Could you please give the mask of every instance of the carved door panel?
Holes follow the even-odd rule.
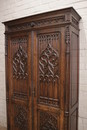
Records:
[[[34,89],[35,93],[34,100],[34,126],[34,130],[63,130],[64,112],[62,111],[64,107],[63,87],[64,77],[64,46],[63,48],[64,40],[64,32],[63,28],[58,28],[60,29],[48,29],[35,32],[34,33],[34,66],[35,66],[33,70],[34,74]],[[62,30],[62,34],[61,32]]]
[[[9,72],[9,110],[11,115],[9,116],[10,118],[10,122],[11,126],[10,129],[13,130],[27,130],[32,129],[31,126],[32,121],[31,110],[31,99],[30,95],[31,83],[31,63],[30,65],[31,57],[30,38],[30,34],[25,33],[22,33],[18,34],[10,35],[8,45],[8,52]]]

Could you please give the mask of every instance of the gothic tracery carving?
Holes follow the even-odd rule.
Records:
[[[39,60],[39,69],[40,77],[40,81],[54,81],[59,78],[58,65],[59,67],[59,55],[58,51],[57,51],[52,47],[50,39],[51,36],[47,36],[49,37],[45,37],[47,38],[47,43],[48,41],[47,46],[42,52],[41,52]],[[57,38],[57,34],[56,37],[53,38]],[[45,38],[44,35],[43,38]]]
[[[26,79],[28,75],[27,72],[27,53],[26,53],[21,45],[19,45],[19,48],[15,54],[14,53],[13,60],[13,78],[20,79]]]
[[[27,130],[28,122],[27,109],[19,105],[15,105],[15,108],[14,106],[16,114],[14,116],[14,122],[15,126],[20,128],[22,130]]]
[[[49,113],[41,111],[40,114],[40,130],[58,130],[57,117],[56,115],[53,115]]]

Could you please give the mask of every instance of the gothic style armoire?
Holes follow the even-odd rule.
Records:
[[[4,22],[5,26],[5,40],[6,38],[5,47],[6,73],[6,90],[7,112],[7,124],[8,130],[78,130],[78,101],[79,69],[79,23],[80,17],[76,11],[72,8],[63,9],[37,15],[32,16],[10,21]]]

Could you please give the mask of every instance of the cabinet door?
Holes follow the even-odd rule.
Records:
[[[9,118],[10,130],[27,130],[32,129],[31,124],[32,124],[31,107],[31,95],[30,91],[31,87],[31,62],[30,64],[31,58],[31,52],[30,38],[30,34],[24,33],[20,33],[18,34],[10,35],[8,39],[8,70],[9,88],[9,100],[8,111],[10,111],[8,117],[9,115]]]
[[[34,130],[61,130],[63,129],[64,117],[64,113],[63,109],[64,105],[64,94],[63,90],[64,84],[63,85],[64,79],[64,69],[65,71],[64,64],[64,59],[65,55],[64,51],[65,49],[63,45],[64,43],[64,38],[63,31],[65,31],[61,28],[57,29],[53,28],[55,29],[50,29],[42,30],[35,32],[34,33],[34,48],[33,53],[34,51],[33,58],[34,58],[33,65],[33,73],[34,79],[33,79],[34,101]]]

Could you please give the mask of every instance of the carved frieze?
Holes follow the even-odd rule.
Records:
[[[31,29],[33,27],[37,28],[36,27],[48,26],[54,24],[60,23],[65,21],[65,15],[60,15],[62,16],[59,16],[48,18],[35,21],[33,21],[26,23],[21,24],[9,27],[8,28],[10,32],[13,31],[17,31]]]

